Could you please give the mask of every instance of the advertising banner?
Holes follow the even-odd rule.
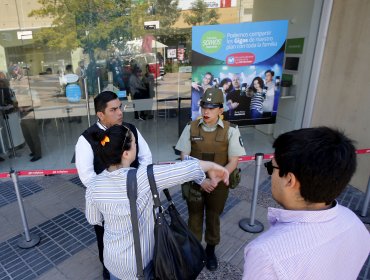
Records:
[[[202,95],[207,88],[214,87],[220,88],[224,94],[224,119],[228,120],[239,125],[264,124],[275,123],[280,93],[280,83],[284,58],[284,52],[288,26],[288,21],[284,20],[277,21],[253,22],[233,24],[198,26],[192,28],[192,111],[192,119],[194,120],[200,116],[199,102]]]

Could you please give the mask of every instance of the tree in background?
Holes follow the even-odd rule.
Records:
[[[60,50],[72,50],[80,47],[92,57],[97,49],[107,50],[117,41],[124,42],[145,34],[143,23],[147,14],[148,5],[147,1],[131,3],[131,1],[113,0],[109,1],[99,0],[90,0],[86,1],[72,0],[39,0],[41,7],[29,13],[29,17],[52,18],[52,27],[43,28],[35,34],[35,41],[36,43]]]
[[[191,26],[202,25],[209,25],[218,24],[218,20],[220,16],[216,11],[215,9],[209,9],[204,1],[200,0],[197,0],[191,4],[191,12],[187,14],[184,14],[184,21]]]
[[[179,18],[181,10],[178,7],[178,0],[156,0],[150,5],[151,9],[151,20],[158,20],[160,23],[160,29],[156,33],[159,34],[170,36],[178,33],[178,29],[173,27]]]

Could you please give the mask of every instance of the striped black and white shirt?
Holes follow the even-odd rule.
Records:
[[[256,110],[262,114],[263,112],[263,106],[264,96],[262,92],[255,92],[251,99],[250,107],[251,111],[252,109]]]
[[[126,185],[127,173],[130,168],[124,168],[111,172],[105,170],[94,179],[86,191],[86,217],[89,223],[93,225],[97,224],[101,225],[104,219],[104,263],[108,270],[118,278],[127,280],[136,279],[136,266],[135,253],[130,212],[129,200],[127,194]],[[140,166],[137,172],[138,195],[137,200],[140,239],[143,262],[144,267],[152,260],[154,247],[154,230],[153,201],[147,176],[146,166]],[[199,165],[199,160],[187,160],[174,164],[154,166],[154,176],[159,192],[164,189],[189,181],[195,180],[200,183],[204,180],[205,175]]]

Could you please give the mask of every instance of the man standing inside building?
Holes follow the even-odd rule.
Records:
[[[152,163],[152,156],[148,145],[138,130],[131,124],[127,123],[123,123],[123,113],[121,109],[122,104],[115,93],[108,91],[104,91],[95,97],[94,101],[95,111],[99,121],[83,132],[79,138],[75,148],[76,160],[76,165],[79,177],[83,184],[88,188],[97,174],[99,174],[105,169],[104,165],[95,154],[98,143],[91,136],[99,130],[105,130],[114,125],[125,125],[132,131],[135,136],[136,146],[136,159],[131,166],[136,168],[140,165],[138,164],[147,165]],[[103,275],[104,279],[109,279],[109,272],[105,267],[103,261],[103,242],[104,226],[94,225],[99,252],[99,258],[103,265]]]
[[[238,158],[245,154],[243,144],[238,127],[220,118],[223,112],[223,106],[224,100],[222,90],[214,88],[208,88],[202,97],[200,102],[202,117],[201,119],[193,121],[186,126],[176,146],[177,150],[181,151],[181,157],[189,155],[202,160],[213,161],[226,167],[230,174],[235,170],[238,164]],[[223,211],[226,200],[228,196],[229,188],[224,184],[220,182],[216,188],[211,186],[210,182],[207,178],[200,186],[192,182],[191,184],[183,186],[183,194],[187,202],[189,215],[188,225],[199,240],[202,240],[204,212],[205,212],[206,227],[205,234],[207,261],[206,267],[212,271],[216,270],[218,266],[217,259],[215,253],[215,247],[220,241],[220,216]]]
[[[245,261],[243,279],[353,279],[357,279],[363,265],[369,255],[370,245],[370,236],[368,231],[354,213],[347,208],[339,205],[336,199],[348,184],[356,168],[356,154],[352,141],[340,132],[326,127],[317,127],[297,130],[282,134],[274,141],[275,158],[265,164],[268,173],[271,177],[271,187],[273,199],[281,205],[284,209],[268,208],[268,217],[270,224],[270,229],[247,245],[244,252]]]

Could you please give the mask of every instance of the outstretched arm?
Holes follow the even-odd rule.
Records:
[[[200,160],[200,165],[203,171],[207,173],[213,187],[216,187],[219,182],[222,181],[227,185],[229,184],[229,171],[224,167],[220,165],[213,162]]]

